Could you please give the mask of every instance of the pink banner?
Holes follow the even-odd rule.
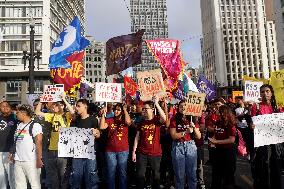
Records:
[[[172,90],[176,88],[177,86],[178,77],[182,70],[183,70],[184,64],[184,63],[181,57],[180,48],[180,44],[178,40],[164,39],[158,39],[154,40],[146,40],[146,41],[148,48],[155,58],[158,63],[160,64],[164,71],[167,76],[167,78],[165,82],[168,87],[168,90]]]

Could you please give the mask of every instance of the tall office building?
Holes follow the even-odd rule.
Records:
[[[273,1],[255,0],[201,0],[202,27],[203,31],[202,48],[202,59],[204,72],[208,79],[213,82],[217,82],[224,86],[234,87],[235,86],[242,86],[242,76],[245,75],[258,78],[268,78],[270,72],[279,69],[277,49],[276,38],[275,24],[271,15],[271,8],[270,3]]]
[[[166,0],[130,0],[131,14],[132,23],[131,28],[131,32],[135,32],[141,29],[146,29],[144,34],[143,39],[156,39],[158,38],[163,39],[168,38],[168,32],[167,13]],[[142,64],[134,67],[133,69],[134,73],[138,71],[142,71],[155,69],[160,66],[158,64],[155,60],[152,55],[148,50],[146,45],[144,42],[142,53]]]
[[[277,38],[278,54],[279,61],[280,67],[280,69],[284,69],[284,0],[273,0],[274,2],[274,9],[273,14],[275,15],[276,29]]]
[[[37,94],[42,92],[44,83],[48,83],[49,77],[49,71],[48,66],[51,46],[65,26],[67,26],[76,14],[78,16],[82,24],[82,35],[85,31],[85,0],[75,1],[77,0],[68,0],[64,1],[56,0],[28,0],[24,1],[20,0],[0,0],[0,30],[3,34],[3,38],[0,44],[0,95],[5,95],[8,101],[23,102],[25,99],[26,93],[28,90],[27,84],[28,78],[28,65],[24,71],[23,58],[23,45],[26,44],[29,48],[30,32],[30,27],[31,17],[34,21],[35,37],[35,47],[40,45],[42,54],[39,63],[39,69],[37,69],[37,64],[35,60],[35,89]]]
[[[85,76],[88,81],[92,83],[97,82],[106,82],[106,60],[105,43],[101,42],[97,42],[93,41],[89,47],[86,50],[85,72]]]

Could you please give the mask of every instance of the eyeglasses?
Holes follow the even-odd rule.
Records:
[[[121,111],[121,109],[116,109],[113,111]]]

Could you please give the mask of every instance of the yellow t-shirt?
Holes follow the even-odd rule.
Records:
[[[70,124],[72,120],[72,114],[69,112],[68,111],[65,115],[66,119],[64,121],[63,116],[64,115],[60,115],[52,113],[45,113],[45,121],[52,123],[51,134],[50,139],[49,150],[58,150],[59,134],[59,128],[64,127],[70,127]]]

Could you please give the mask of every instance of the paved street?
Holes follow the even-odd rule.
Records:
[[[247,189],[252,189],[253,187],[253,180],[251,177],[250,165],[247,159],[245,158],[238,158],[237,163],[237,168],[235,176],[236,185],[239,186],[236,188]],[[205,165],[204,168],[204,173],[206,188],[208,188],[210,187],[211,179],[211,166],[209,165]],[[208,158],[208,151],[206,147],[205,149],[205,162],[207,162]]]

